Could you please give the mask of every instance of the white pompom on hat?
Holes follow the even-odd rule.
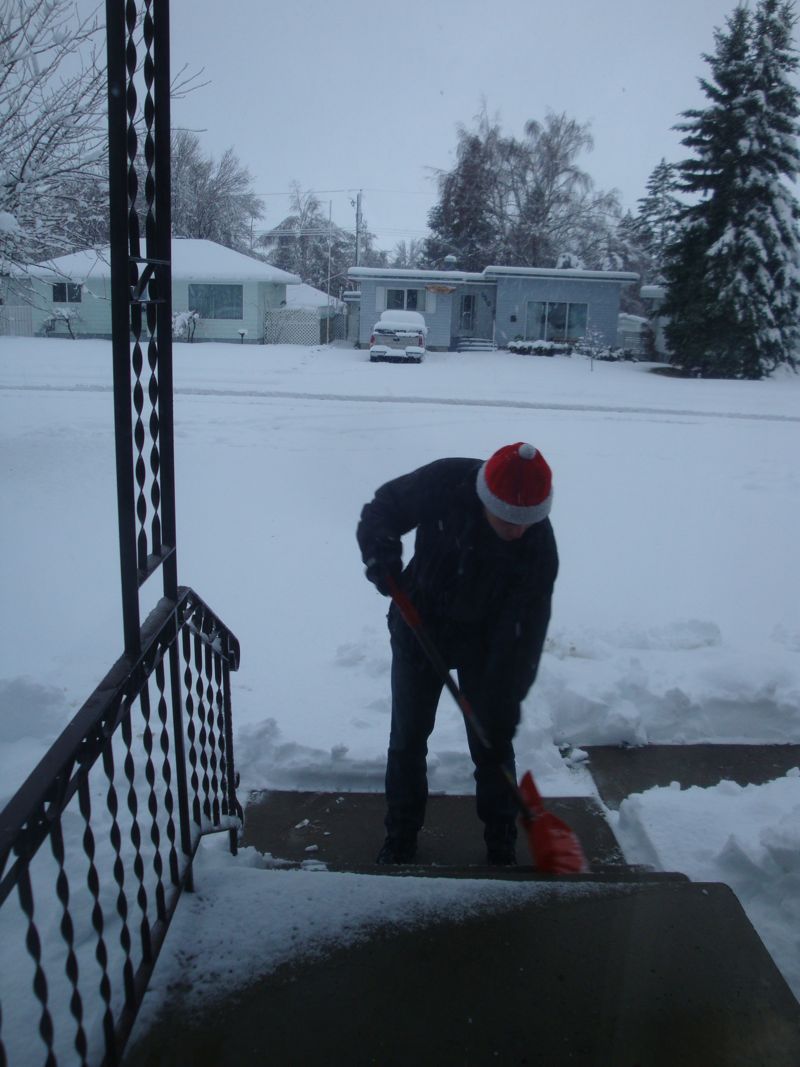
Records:
[[[495,516],[507,522],[520,525],[532,525],[545,519],[550,512],[553,494],[551,469],[540,452],[528,443],[518,442],[500,448],[479,468],[476,486],[478,495],[485,507]]]

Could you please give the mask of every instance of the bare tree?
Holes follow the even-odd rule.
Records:
[[[299,275],[303,281],[326,291],[329,278],[333,294],[340,292],[347,284],[347,269],[355,263],[355,233],[340,227],[331,221],[317,195],[311,190],[304,191],[299,182],[294,181],[290,189],[290,213],[275,227],[260,236],[257,242],[265,259],[272,264]],[[361,264],[367,266],[386,266],[386,253],[376,251],[373,246],[374,237],[364,220],[360,236]]]
[[[173,132],[171,157],[172,185],[172,222],[174,235],[212,240],[231,248],[247,252],[253,248],[253,223],[264,215],[263,203],[252,190],[253,180],[248,168],[242,164],[232,148],[227,149],[218,162],[204,154],[198,136],[186,130]]]
[[[334,227],[323,213],[321,202],[313,191],[304,191],[296,180],[290,187],[290,213],[274,228],[261,235],[258,241],[264,255],[272,264],[297,274],[305,281],[318,286],[321,280],[327,277],[328,249],[334,240]]]
[[[0,235],[0,270],[75,247],[76,233],[81,228],[84,193],[94,202],[98,182],[105,180],[106,105],[104,65],[98,53],[102,40],[95,12],[83,19],[69,0],[0,0]]]
[[[459,127],[456,167],[438,176],[440,200],[428,216],[432,235],[426,243],[426,260],[435,264],[446,254],[454,255],[460,266],[472,270],[491,262],[518,265],[553,266],[566,252],[591,266],[601,266],[606,260],[621,213],[617,192],[598,191],[589,175],[578,164],[579,157],[593,147],[589,128],[562,114],[548,113],[543,122],[532,120],[526,123],[524,140],[503,135],[498,119],[490,119],[484,108],[473,130]]]
[[[107,93],[104,25],[97,15],[102,5],[83,16],[74,0],[0,0],[0,273],[60,254],[108,242]],[[184,66],[172,77],[171,96],[179,98],[199,86],[200,72],[192,73]]]

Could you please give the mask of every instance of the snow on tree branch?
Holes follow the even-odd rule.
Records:
[[[104,65],[100,52],[103,40],[96,13],[80,17],[70,0],[0,0],[0,216],[6,221],[0,228],[0,271],[70,248],[70,234],[78,226],[86,201],[92,202],[90,188],[105,177],[106,110]]]

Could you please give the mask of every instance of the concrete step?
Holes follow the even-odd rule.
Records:
[[[333,793],[275,791],[252,794],[247,805],[242,843],[275,857],[297,863],[314,858],[332,870],[363,871],[371,869],[384,838],[385,801],[382,793]],[[448,870],[486,872],[483,827],[476,816],[474,796],[433,795],[429,798],[424,829],[419,836],[418,850],[413,869],[430,868],[435,874]],[[547,798],[546,807],[565,822],[577,833],[592,870],[599,875],[625,871],[625,859],[599,804],[593,797]],[[518,839],[518,862],[526,867],[527,877],[534,875],[525,839]],[[377,873],[386,874],[386,868],[376,868]]]
[[[476,338],[461,338],[457,343],[457,352],[461,353],[466,352],[489,352],[498,350],[495,342],[490,339]]]
[[[589,755],[588,768],[606,805],[615,810],[627,796],[658,786],[668,786],[675,780],[685,789],[691,786],[710,787],[724,780],[731,780],[740,785],[763,784],[785,775],[788,770],[800,766],[800,744],[707,744],[661,745],[652,744],[639,747],[621,746],[581,746]]]
[[[181,990],[173,990],[163,1006],[163,1020],[125,1056],[126,1067],[289,1067],[329,1067],[333,1065],[395,1067],[485,1067],[490,1064],[560,1067],[796,1067],[800,1060],[800,1008],[728,887],[679,881],[632,884],[577,884],[572,881],[531,886],[530,899],[491,912],[402,930],[383,928],[351,946],[293,962],[254,981],[234,998],[208,1004],[194,1018],[181,1009]],[[241,921],[269,921],[267,912]]]

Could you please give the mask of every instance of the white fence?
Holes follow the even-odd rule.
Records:
[[[0,305],[0,336],[17,336],[30,337],[34,336],[32,309],[29,305]]]
[[[647,335],[642,331],[620,331],[618,335],[618,346],[625,350],[630,352],[635,356],[644,359],[647,354]]]
[[[344,314],[336,313],[329,318],[319,315],[317,311],[304,309],[282,308],[268,311],[265,316],[264,331],[264,341],[268,344],[299,344],[306,345],[323,344],[329,341],[344,339],[346,326]]]

